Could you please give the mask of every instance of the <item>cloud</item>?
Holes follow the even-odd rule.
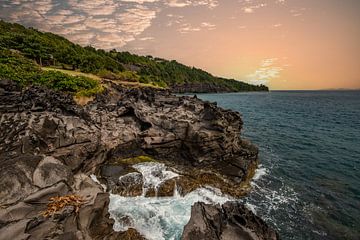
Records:
[[[220,3],[216,0],[177,0],[166,0],[166,4],[171,7],[175,7],[180,8],[190,6],[205,6],[211,9],[212,9],[218,6],[219,4]]]
[[[242,10],[243,13],[247,13],[248,14],[256,12],[258,9],[273,5],[284,5],[288,2],[285,0],[275,0],[269,1],[271,0],[266,1],[260,0],[238,0],[238,1],[242,6],[241,10]]]
[[[192,32],[197,32],[203,30],[212,30],[216,29],[216,25],[208,22],[203,22],[199,25],[194,26],[189,23],[185,23],[181,24],[177,31],[183,34],[189,33]]]
[[[200,31],[202,29],[199,27],[194,27],[190,24],[188,23],[184,23],[186,24],[182,24],[180,28],[178,28],[178,31],[183,34],[187,33]]]
[[[163,9],[190,7],[204,7],[212,9],[219,5],[218,0],[90,0],[5,0],[5,2],[0,4],[0,17],[5,20],[16,22],[29,26],[35,27],[43,31],[50,31],[61,35],[80,44],[90,44],[97,48],[121,48],[129,42],[134,40],[147,29],[151,26],[153,21]],[[205,22],[198,26],[192,26],[182,20],[183,16],[168,16],[172,19],[166,25],[171,26],[175,24],[182,24],[178,31],[183,33],[205,29],[211,30],[215,28],[215,25]]]
[[[194,5],[195,6],[206,6],[211,9],[212,9],[218,6],[219,4],[220,3],[216,0],[202,0],[198,1],[193,1],[195,2]]]
[[[0,11],[1,18],[11,21],[38,28],[43,31],[50,31],[64,36],[77,43],[83,44],[90,44],[95,47],[100,48],[121,48],[127,43],[134,40],[136,36],[140,34],[150,27],[152,20],[156,17],[158,10],[158,5],[145,5],[159,2],[159,0],[124,0],[120,1],[110,0],[94,0],[90,1],[86,0],[17,0],[7,3],[8,12],[2,9]]]
[[[186,1],[182,0],[168,0],[166,4],[171,7],[185,7],[191,5],[191,1],[185,0]]]
[[[135,7],[127,10],[123,13],[120,13],[118,16],[119,23],[120,25],[118,29],[122,31],[122,32],[131,33],[134,35],[137,35],[141,33],[151,25],[151,21],[156,17],[156,11],[139,5]]]
[[[205,28],[209,30],[213,30],[216,29],[216,25],[208,22],[202,22],[201,25],[201,27]]]
[[[138,40],[143,41],[147,41],[156,39],[153,37],[143,37],[138,39]]]
[[[111,0],[90,0],[92,1],[84,0],[67,0],[67,4],[70,6],[72,10],[76,10],[83,14],[90,15],[88,16],[105,15],[109,15],[113,13],[117,10],[118,4]]]
[[[159,2],[159,0],[122,0],[122,2],[139,3],[137,4],[150,3]]]
[[[265,3],[261,3],[259,4],[253,5],[249,5],[242,8],[243,12],[246,13],[254,13],[256,9],[262,8],[268,5]]]
[[[181,24],[183,22],[184,16],[179,15],[167,14],[167,17],[171,19],[166,23],[167,28],[168,27],[170,27],[174,25],[175,24]]]
[[[293,17],[297,17],[302,16],[307,9],[305,8],[299,8],[297,9],[292,9],[291,8],[290,13]]]
[[[246,76],[247,81],[251,82],[250,83],[259,85],[260,84],[266,84],[273,79],[275,79],[279,77],[282,70],[284,69],[281,67],[275,66],[275,63],[279,60],[276,58],[271,58],[267,59],[264,59],[261,63],[260,67],[252,73]]]
[[[185,16],[173,13],[178,12],[177,8],[201,8],[207,11],[211,10],[219,6],[220,0],[90,0],[4,0],[1,4],[0,13],[0,17],[5,20],[16,22],[29,26],[35,27],[43,31],[50,31],[61,35],[80,44],[90,44],[97,48],[115,48],[120,49],[133,40],[137,39],[150,27],[161,11],[168,11],[166,20],[164,21],[167,27],[172,27],[182,34],[216,29],[216,25],[204,19],[197,22],[187,22]],[[265,3],[260,0],[244,0],[239,1],[242,5],[240,9],[245,13],[253,13],[258,9],[267,6],[267,4],[284,4],[286,0],[274,0],[269,3]],[[276,23],[273,27],[280,27]],[[298,13],[292,12],[293,16]]]
[[[283,24],[280,23],[272,25],[273,28],[278,28],[283,26]]]

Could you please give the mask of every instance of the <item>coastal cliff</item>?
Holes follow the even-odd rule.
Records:
[[[228,86],[227,84],[221,84],[214,82],[198,82],[192,83],[186,82],[188,83],[177,84],[173,84],[169,87],[173,93],[219,93],[236,92],[232,86]],[[256,88],[252,88],[249,84],[249,89],[243,91],[268,91],[268,88],[264,86],[259,86]],[[232,81],[236,82],[236,79]]]
[[[230,88],[212,83],[186,83],[182,84],[175,84],[171,86],[170,87],[173,92],[178,93],[217,93],[226,92],[230,92],[234,91]]]
[[[178,97],[165,90],[157,90],[150,88],[128,88],[109,82],[104,83],[105,90],[83,106],[76,103],[72,95],[35,86],[21,88],[13,81],[1,80],[0,85],[0,221],[0,239],[144,239],[137,231],[131,228],[123,232],[115,232],[113,228],[114,220],[110,218],[108,210],[109,200],[109,191],[124,196],[137,196],[145,194],[135,179],[142,179],[140,171],[136,171],[134,164],[144,162],[153,162],[160,163],[177,173],[177,177],[163,182],[154,189],[147,189],[146,196],[172,196],[177,189],[182,196],[200,187],[209,186],[219,189],[230,196],[241,197],[249,190],[249,181],[253,175],[258,161],[258,151],[256,147],[241,137],[242,120],[238,113],[222,109],[211,103],[187,96]],[[53,211],[48,201],[53,201],[64,195],[64,207]],[[261,222],[250,230],[259,232],[266,224]],[[78,204],[72,204],[66,199],[79,200]],[[248,211],[244,218],[253,218],[253,214]],[[267,239],[265,236],[251,239]]]

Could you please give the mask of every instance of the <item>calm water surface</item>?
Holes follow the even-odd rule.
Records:
[[[360,239],[360,91],[273,91],[268,93],[198,94],[199,98],[213,102],[217,102],[221,107],[238,111],[242,114],[244,122],[243,135],[259,146],[260,152],[261,165],[254,182],[252,192],[244,201],[269,223],[280,231],[282,239]]]

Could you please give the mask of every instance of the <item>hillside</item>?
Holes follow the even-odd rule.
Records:
[[[126,52],[119,52],[115,50],[107,51],[96,49],[90,46],[83,47],[53,33],[44,33],[32,28],[27,28],[18,24],[5,22],[0,20],[0,49],[3,59],[10,55],[14,59],[20,59],[19,61],[23,63],[27,61],[27,65],[32,65],[32,68],[36,68],[36,65],[68,70],[79,71],[85,73],[91,73],[100,77],[113,80],[118,80],[143,83],[149,83],[160,87],[171,88],[176,92],[215,92],[248,91],[268,91],[267,87],[262,85],[257,86],[235,80],[216,77],[198,68],[186,66],[174,60],[170,61],[150,56],[140,56]],[[7,61],[7,66],[11,71],[13,63]],[[3,73],[0,77],[6,76],[12,78],[8,71],[7,75]],[[16,80],[24,82],[24,79],[19,79],[15,75]],[[77,92],[76,88],[71,90]],[[33,60],[31,64],[29,60]],[[76,77],[78,81],[80,77]]]

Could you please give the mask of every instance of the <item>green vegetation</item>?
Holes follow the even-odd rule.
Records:
[[[73,76],[57,71],[44,71],[35,63],[16,52],[8,50],[0,50],[0,79],[11,79],[23,86],[34,85],[42,85],[53,89],[71,93],[81,96],[90,96],[99,92],[103,89],[97,80],[82,76]]]
[[[88,81],[87,76],[76,74],[80,72],[87,73],[112,80],[136,82],[153,85],[164,88],[169,87],[175,84],[196,83],[209,83],[236,91],[268,91],[267,87],[263,85],[257,86],[238,81],[231,79],[218,78],[200,69],[186,66],[175,61],[170,61],[150,56],[140,56],[126,52],[117,52],[116,50],[106,51],[94,48],[90,46],[85,47],[75,44],[60,36],[50,33],[44,33],[32,28],[27,28],[18,24],[5,22],[0,20],[0,49],[14,50],[18,52],[18,56],[23,56],[22,58],[18,57],[12,60],[27,61],[26,66],[32,60],[32,68],[37,68],[35,63],[43,67],[48,67],[66,70],[71,70],[72,73],[68,72],[62,72],[62,74],[71,74],[73,78],[61,81],[66,82],[69,86],[59,85],[57,80],[53,80],[49,85],[57,89],[75,92],[81,91],[84,87],[89,91],[90,84],[85,84],[81,85],[80,82],[84,80]],[[27,76],[19,76],[15,74],[17,66],[12,69],[7,69],[7,75],[20,82],[36,82],[32,75],[33,69],[29,69],[29,73],[21,73]],[[46,74],[54,75],[56,79],[67,78],[59,73],[49,73],[42,72]],[[43,81],[50,78],[44,76]]]
[[[42,70],[47,71],[57,71],[68,75],[75,76],[81,76],[89,78],[100,81],[101,79],[102,78],[98,76],[90,73],[85,73],[78,71],[68,70],[59,68],[49,67],[41,67]]]

